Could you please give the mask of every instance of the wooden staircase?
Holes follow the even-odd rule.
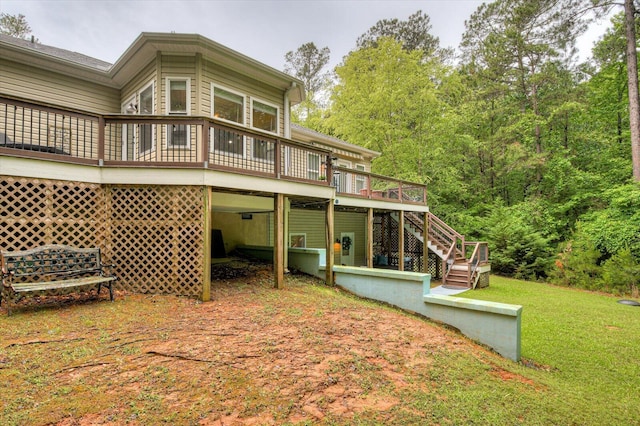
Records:
[[[404,228],[425,245],[425,228],[426,230],[426,243],[428,248],[442,260],[443,286],[453,287],[476,288],[480,275],[480,266],[489,265],[488,256],[488,245],[484,242],[467,242],[464,237],[436,216],[429,212],[426,216],[427,220],[426,227],[422,216],[411,212],[405,212]],[[395,220],[399,219],[396,212],[390,216]]]

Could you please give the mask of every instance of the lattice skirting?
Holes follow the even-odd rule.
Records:
[[[203,188],[196,186],[142,186],[104,185],[66,181],[0,176],[0,248],[4,250],[24,250],[46,244],[65,244],[77,247],[101,247],[105,263],[114,263],[119,280],[115,287],[138,293],[163,293],[201,297],[203,291],[204,245],[204,229]]]

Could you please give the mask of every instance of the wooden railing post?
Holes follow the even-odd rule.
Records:
[[[98,162],[101,167],[104,163],[105,155],[105,132],[106,126],[104,117],[100,116],[98,119]]]
[[[281,141],[278,137],[275,141],[275,148],[274,169],[275,177],[276,179],[280,179],[281,175],[281,167],[283,159],[282,158],[282,146]]]
[[[404,215],[404,211],[398,211],[399,218],[399,222],[398,226],[399,230],[398,237],[398,271],[404,271]]]

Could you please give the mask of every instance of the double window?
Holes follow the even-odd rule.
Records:
[[[167,78],[167,110],[169,115],[189,115],[190,99],[190,78]],[[167,130],[167,146],[171,148],[189,148],[189,125],[169,124]]]

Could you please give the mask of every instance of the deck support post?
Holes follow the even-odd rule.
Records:
[[[203,282],[202,301],[207,301],[211,300],[211,253],[212,235],[211,228],[212,230],[211,198],[212,192],[210,187],[203,187],[203,231],[204,235],[203,244],[203,274],[202,278]]]
[[[284,195],[280,193],[274,194],[274,278],[274,288],[281,289],[284,285],[284,271],[285,267],[284,260],[285,259],[284,252],[284,219],[285,215],[284,202]]]
[[[373,237],[374,213],[373,208],[369,208],[367,214],[367,241],[366,254],[367,258],[366,263],[368,268],[373,268],[373,242],[374,244]]]
[[[325,217],[326,241],[326,263],[325,278],[326,284],[330,286],[334,285],[333,270],[335,256],[334,243],[334,199],[329,199],[326,206]]]
[[[400,210],[398,213],[399,218],[398,223],[398,271],[404,271],[404,211]]]

